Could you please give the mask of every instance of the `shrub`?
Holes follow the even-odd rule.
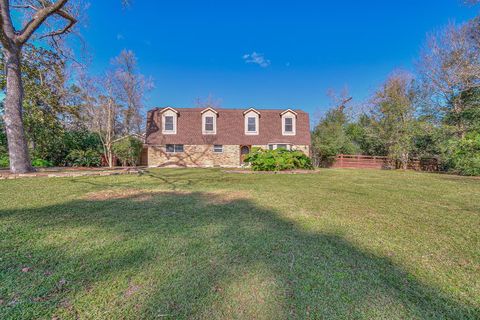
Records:
[[[68,162],[67,157],[72,150],[87,150],[89,149],[96,150],[100,153],[102,150],[102,144],[97,134],[83,130],[76,130],[52,129],[52,132],[42,132],[35,135],[35,140],[33,137],[29,137],[35,147],[31,151],[32,158],[46,159],[51,162],[56,166],[64,166],[69,165]]]
[[[443,159],[444,161],[444,165],[448,171],[463,175],[473,176],[480,175],[480,133],[474,133],[467,134],[464,138],[458,139],[453,139],[448,142],[444,151]]]
[[[127,137],[117,142],[113,146],[113,150],[116,157],[121,161],[123,166],[131,165],[135,166],[138,163],[143,146],[143,142],[134,137]]]
[[[99,167],[101,164],[101,154],[96,150],[92,149],[82,150],[77,149],[70,151],[67,157],[67,162],[70,166],[79,167]]]
[[[274,150],[265,150],[257,148],[254,148],[250,154],[245,158],[245,162],[251,164],[253,171],[277,171],[297,169],[313,169],[310,158],[300,151],[291,151],[281,148]]]
[[[32,161],[32,166],[37,167],[51,167],[53,166],[52,162],[48,161],[49,160],[39,159],[38,158],[33,160]]]
[[[8,155],[3,155],[1,156],[0,157],[0,168],[8,168],[9,166],[9,159]]]
[[[8,153],[7,146],[7,141],[6,134],[3,122],[3,117],[1,116],[2,112],[2,107],[0,102],[0,158],[6,154]]]
[[[7,156],[8,156],[8,149],[6,145],[7,144],[3,145],[2,145],[0,141],[0,157]]]

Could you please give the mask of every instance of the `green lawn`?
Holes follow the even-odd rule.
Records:
[[[480,319],[480,180],[443,175],[388,171],[324,170],[317,174],[301,175],[259,175],[227,174],[220,170],[161,169],[139,176],[122,176],[48,179],[44,178],[0,181],[0,319],[180,319],[184,318],[205,319],[304,319]]]

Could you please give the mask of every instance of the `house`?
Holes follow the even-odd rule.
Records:
[[[258,147],[271,149],[282,148],[293,150],[300,150],[309,156],[311,142],[310,135],[309,116],[305,111],[288,109],[280,110],[249,109],[197,108],[177,108],[168,107],[149,110],[147,117],[147,124],[146,147],[148,154],[148,167],[180,166],[187,167],[238,167],[243,164],[243,160],[253,147]]]

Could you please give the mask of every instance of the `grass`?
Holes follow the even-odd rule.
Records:
[[[48,179],[44,178],[0,181],[0,319],[7,319],[239,319],[333,319],[480,319],[480,180],[453,176],[389,171],[324,170],[317,174],[303,175],[258,175],[228,174],[212,169],[161,169],[139,176],[121,176]]]

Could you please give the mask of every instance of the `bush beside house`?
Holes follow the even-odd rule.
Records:
[[[137,138],[130,136],[116,142],[113,146],[113,150],[115,155],[121,162],[123,166],[136,166],[139,162],[143,146],[143,142]]]
[[[250,164],[254,171],[278,171],[300,169],[313,169],[313,167],[310,158],[300,151],[291,151],[281,148],[274,150],[266,150],[259,148],[254,148],[250,154],[245,158],[245,162]]]

